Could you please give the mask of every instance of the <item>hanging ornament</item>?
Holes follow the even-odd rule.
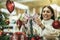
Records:
[[[52,23],[53,28],[58,29],[60,29],[60,21],[56,20]]]
[[[26,37],[26,35],[22,32],[15,32],[11,38],[13,39],[11,40],[27,40]]]
[[[0,36],[4,35],[3,34],[3,28],[4,27],[0,26]]]
[[[36,36],[35,39],[38,40],[42,40],[40,36]]]
[[[0,36],[2,36],[3,32],[1,30],[0,32]]]
[[[23,23],[22,22],[19,18],[16,23],[18,27],[19,31]]]
[[[34,36],[33,38],[32,36],[31,40],[35,40]]]
[[[12,13],[14,9],[15,6],[13,1],[7,0],[6,5],[7,8],[10,13]]]
[[[5,21],[8,26],[10,23],[10,22],[11,21],[7,20]]]

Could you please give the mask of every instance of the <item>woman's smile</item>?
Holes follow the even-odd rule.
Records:
[[[42,15],[44,20],[48,20],[52,17],[52,13],[51,13],[50,9],[48,9],[47,7],[43,9],[43,11]]]

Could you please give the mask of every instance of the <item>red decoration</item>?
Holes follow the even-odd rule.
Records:
[[[0,32],[0,36],[1,36],[3,32]]]
[[[35,40],[35,37],[32,37],[31,40]]]
[[[34,36],[36,37],[32,37],[31,40],[42,40],[40,36]]]
[[[16,34],[15,32],[11,38],[13,38],[10,40],[27,40],[26,35],[24,33],[20,32],[16,32]]]
[[[7,0],[6,5],[7,8],[10,13],[13,12],[15,6],[13,1]]]
[[[41,37],[40,36],[36,36],[35,39],[37,40],[41,40]]]
[[[53,28],[58,29],[60,29],[60,22],[57,20],[55,20],[52,24]]]
[[[22,22],[19,18],[17,21],[18,22],[16,22],[19,29],[19,31],[23,23]]]

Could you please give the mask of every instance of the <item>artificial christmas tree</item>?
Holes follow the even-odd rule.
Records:
[[[3,12],[0,11],[0,40],[9,40],[9,36],[5,34],[3,30],[4,30],[5,26],[7,26],[6,22],[5,21],[7,18],[7,14]]]
[[[3,27],[0,27],[0,40],[10,40],[10,36],[9,35],[5,35],[7,34],[2,30],[4,30]]]

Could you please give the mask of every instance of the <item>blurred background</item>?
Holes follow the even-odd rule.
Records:
[[[32,12],[36,13],[40,13],[41,9],[44,5],[51,5],[57,14],[57,11],[60,12],[60,0],[10,0],[13,1],[15,4],[15,12],[16,14],[23,13],[24,13],[24,9],[28,9],[29,11],[29,13],[34,13]],[[6,7],[6,1],[8,0],[0,0],[0,9],[6,9],[4,10],[8,9]],[[59,12],[56,16],[58,15],[59,17]],[[10,12],[5,11],[8,13]]]

